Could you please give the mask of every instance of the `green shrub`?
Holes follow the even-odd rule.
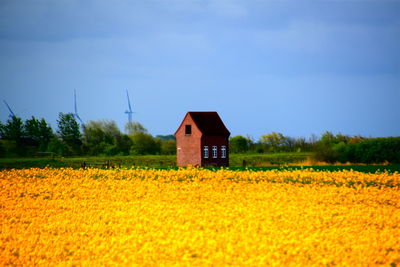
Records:
[[[392,163],[400,163],[400,137],[389,137],[385,138],[380,138],[366,139],[361,141],[357,143],[350,143],[346,149],[346,153],[348,161],[354,162],[367,163],[381,163],[386,161]]]

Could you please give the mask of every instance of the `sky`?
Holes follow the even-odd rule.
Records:
[[[90,120],[115,120],[122,131],[128,119],[126,89],[129,93],[133,110],[133,120],[142,123],[152,135],[173,135],[187,111],[217,111],[232,135],[247,135],[257,140],[263,135],[276,131],[292,137],[307,137],[329,132],[371,137],[400,136],[400,0],[124,0],[0,0],[0,98],[8,103],[15,114],[25,120],[33,116],[46,119],[55,130],[59,112],[74,112],[74,90],[76,90],[78,113],[85,123]],[[4,103],[0,103],[0,121],[4,122],[8,119],[9,111]]]

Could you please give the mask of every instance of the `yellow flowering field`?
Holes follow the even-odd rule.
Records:
[[[324,172],[310,170],[290,171],[232,171],[224,169],[214,171],[202,169],[189,168],[180,170],[124,169],[108,170],[36,169],[0,171],[0,265],[30,266],[34,265],[57,266],[101,266],[105,265],[134,266],[182,265],[187,266],[211,265],[282,266],[372,266],[376,265],[400,266],[400,173],[366,174],[352,171]]]

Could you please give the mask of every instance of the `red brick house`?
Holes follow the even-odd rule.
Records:
[[[222,121],[217,112],[188,112],[185,116],[179,127],[175,133],[177,148],[177,166],[184,166],[189,165],[196,166],[229,166],[229,139],[230,133]]]

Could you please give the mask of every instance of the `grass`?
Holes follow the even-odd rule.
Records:
[[[273,166],[277,166],[293,164],[306,161],[312,156],[312,152],[303,152],[299,153],[293,152],[287,152],[283,153],[276,153],[254,154],[230,154],[230,166],[257,167]]]
[[[82,167],[122,167],[126,168],[137,167],[154,167],[158,168],[163,167],[171,167],[176,166],[176,155],[145,155],[143,156],[118,156],[104,157],[100,156],[84,157],[61,157],[51,158],[47,157],[25,158],[8,158],[0,159],[0,169],[9,169],[14,168],[19,169],[36,167],[43,168],[47,166],[56,168],[65,167],[79,168]],[[310,153],[271,153],[267,154],[230,154],[230,166],[247,166],[251,167],[272,166],[278,166],[292,164],[305,161],[313,154]]]
[[[297,165],[299,166],[292,165],[294,166],[276,166],[254,167],[229,167],[230,170],[241,171],[247,170],[256,171],[281,170],[295,170],[312,169],[316,171],[328,171],[332,172],[334,171],[351,170],[360,172],[365,173],[376,173],[388,171],[389,173],[400,172],[400,164],[391,164],[389,165],[325,165],[305,166]]]
[[[42,168],[48,167],[55,168],[72,168],[76,169],[84,167],[101,168],[160,168],[176,168],[176,155],[145,155],[143,156],[121,156],[103,157],[99,156],[93,157],[77,157],[65,158],[61,157],[53,158],[4,158],[0,159],[0,170],[5,169]],[[345,170],[352,170],[371,173],[387,171],[392,172],[400,172],[400,164],[384,165],[369,165],[349,164],[345,165],[341,164],[331,165],[321,162],[316,162],[311,160],[312,153],[270,153],[266,154],[230,154],[230,170],[250,170],[255,171],[276,170],[295,170],[309,168],[316,170],[334,171]]]
[[[106,168],[119,167],[130,168],[139,166],[146,167],[158,167],[175,166],[176,162],[176,158],[175,155],[146,155],[144,156],[120,156],[104,157],[98,156],[94,157],[74,157],[40,158],[6,158],[0,159],[0,169],[6,169],[41,168],[50,167],[59,168],[65,167],[78,168],[85,167]]]

